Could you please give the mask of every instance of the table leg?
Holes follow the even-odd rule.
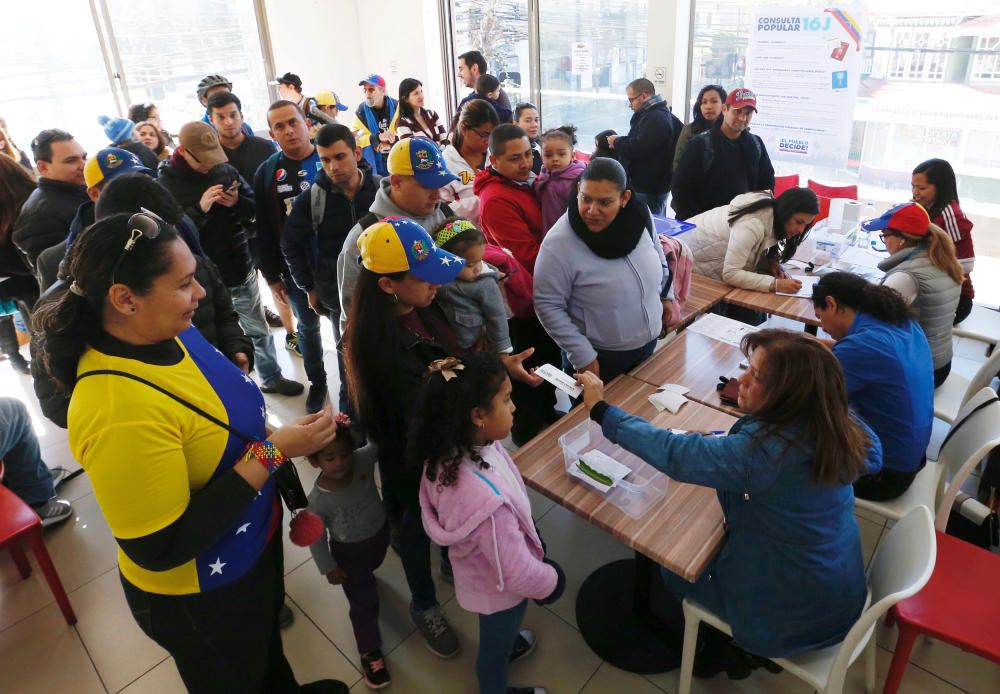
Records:
[[[619,560],[600,567],[585,580],[577,596],[576,609],[577,622],[584,640],[597,655],[620,669],[641,674],[654,674],[668,671],[679,666],[683,636],[683,618],[679,604],[668,592],[658,574],[659,567],[651,560],[637,552],[634,559]]]

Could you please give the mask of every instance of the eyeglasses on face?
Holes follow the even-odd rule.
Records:
[[[143,237],[153,241],[160,235],[164,221],[157,215],[144,208],[140,208],[141,211],[130,216],[127,223],[129,228],[129,236],[111,272],[111,285],[116,284],[116,274],[128,252],[132,250],[138,240]]]

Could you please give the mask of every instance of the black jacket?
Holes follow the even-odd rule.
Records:
[[[148,146],[141,142],[129,141],[124,143],[112,146],[129,151],[134,154],[139,158],[143,165],[150,169],[152,176],[156,177],[158,168],[160,161],[154,152]]]
[[[247,355],[252,370],[254,362],[254,349],[251,339],[244,334],[232,304],[229,292],[213,263],[204,257],[195,254],[196,263],[195,278],[206,291],[206,296],[200,301],[193,318],[193,323],[207,340],[233,362],[235,354],[241,352]],[[69,397],[42,367],[41,361],[35,357],[36,341],[32,341],[29,347],[32,356],[31,369],[34,390],[43,414],[50,420],[62,428],[66,428]],[[59,296],[68,289],[68,280],[58,280],[43,296],[47,298]]]
[[[631,186],[637,193],[664,195],[670,188],[674,147],[682,125],[669,109],[663,98],[653,97],[658,100],[633,114],[628,135],[618,137],[614,144],[614,149],[629,176]]]
[[[324,170],[318,173],[314,183],[327,193],[323,219],[316,234],[313,229],[312,208],[312,187],[295,198],[291,214],[285,221],[281,237],[281,249],[295,284],[305,291],[317,289],[320,298],[326,306],[339,310],[340,305],[337,276],[337,262],[346,238],[359,219],[368,213],[377,192],[380,178],[373,174],[367,161],[363,160],[358,164],[364,179],[353,200],[349,200],[332,183]]]
[[[246,229],[252,222],[254,213],[253,192],[234,167],[227,163],[220,164],[207,174],[196,173],[176,154],[161,164],[158,182],[172,194],[199,231],[201,245],[210,259],[216,264],[227,287],[241,286],[246,280],[252,267]],[[212,185],[233,180],[239,180],[239,199],[235,207],[229,208],[217,203],[210,208],[208,213],[203,212],[199,203],[204,191]]]
[[[32,192],[22,207],[12,233],[13,243],[24,252],[33,268],[40,253],[44,250],[65,240],[71,223],[75,216],[80,205],[89,200],[85,186],[73,184],[41,177],[38,182],[38,188]]]
[[[671,206],[679,219],[684,220],[711,209],[728,204],[738,195],[753,191],[772,190],[774,186],[774,170],[763,142],[759,136],[745,130],[735,141],[729,141],[721,131],[722,118],[710,129],[692,138],[684,149],[673,178]]]

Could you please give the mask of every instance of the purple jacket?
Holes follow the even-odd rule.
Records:
[[[558,578],[555,569],[543,562],[544,552],[532,519],[530,504],[523,481],[515,464],[499,441],[480,449],[480,455],[491,467],[484,469],[467,457],[460,466],[456,483],[444,488],[422,474],[419,494],[423,524],[428,536],[439,545],[448,547],[453,570],[456,596],[462,609],[481,614],[492,614],[513,607],[526,598],[541,599],[548,597],[555,590]]]
[[[566,211],[574,186],[586,167],[584,162],[574,159],[566,168],[555,172],[550,172],[544,166],[533,184],[534,190],[542,209],[543,232],[547,232]]]

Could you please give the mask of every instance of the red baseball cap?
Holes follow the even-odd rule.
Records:
[[[751,90],[741,87],[730,92],[726,98],[725,105],[737,109],[748,107],[752,108],[755,113],[757,112],[756,103],[756,95]]]
[[[915,236],[926,236],[929,232],[929,226],[931,221],[927,212],[922,206],[916,203],[904,203],[893,207],[877,218],[866,221],[861,226],[867,231],[878,231],[887,230],[899,232]]]

